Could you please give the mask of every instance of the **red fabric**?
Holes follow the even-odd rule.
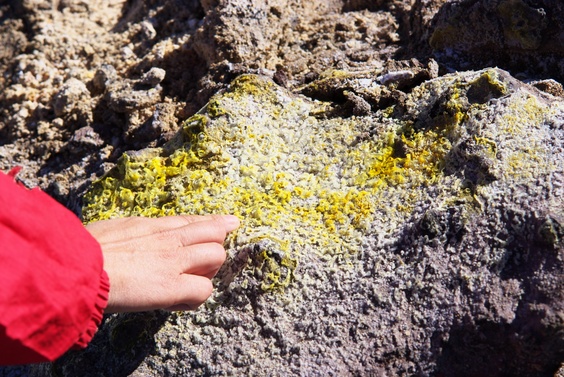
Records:
[[[0,365],[10,365],[54,360],[72,347],[85,347],[94,335],[108,301],[109,282],[103,267],[101,248],[74,214],[38,189],[29,190],[15,183],[12,178],[0,172]]]

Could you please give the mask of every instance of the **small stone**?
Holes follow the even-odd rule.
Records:
[[[157,85],[164,80],[166,73],[164,69],[153,67],[146,73],[145,73],[141,79],[141,84],[148,85],[152,87],[156,86]]]
[[[104,143],[100,136],[91,126],[86,126],[79,129],[74,133],[69,142],[69,148],[74,152],[79,152],[85,148],[97,148],[101,147]]]
[[[154,39],[157,35],[157,33],[152,23],[148,21],[142,21],[140,25],[142,33],[149,39]]]
[[[538,89],[554,96],[560,97],[564,97],[564,86],[555,80],[551,79],[545,79],[547,80],[534,81],[529,83]]]
[[[54,95],[53,108],[56,116],[62,116],[71,112],[80,106],[81,102],[85,102],[90,96],[89,92],[85,84],[77,79],[71,78],[66,81],[62,88]]]
[[[92,81],[93,86],[100,91],[104,91],[109,81],[111,81],[115,79],[117,75],[115,68],[111,65],[107,64],[103,64],[96,72]]]

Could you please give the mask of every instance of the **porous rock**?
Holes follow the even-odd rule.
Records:
[[[431,4],[431,9],[421,9],[420,14],[432,15],[432,19],[419,17],[424,41],[413,39],[414,49],[427,49],[427,41],[437,59],[453,68],[462,69],[478,66],[499,66],[517,75],[545,78],[549,77],[560,80],[564,79],[564,5],[561,1],[547,0],[536,1],[520,0],[464,0],[458,1],[425,0],[417,2],[424,8]],[[436,11],[438,5],[442,5],[436,14],[431,11],[433,4]]]
[[[455,375],[459,376],[552,375],[562,361],[561,324],[561,174],[558,169],[544,180],[545,160],[563,164],[557,145],[562,139],[561,103],[497,71],[496,75],[475,73],[436,79],[448,72],[497,66],[555,96],[562,96],[562,2],[549,0],[344,0],[231,0],[35,1],[23,0],[0,4],[0,140],[0,168],[6,171],[17,165],[25,166],[18,177],[29,187],[39,186],[79,214],[83,193],[93,179],[109,170],[124,151],[129,151],[120,166],[133,171],[156,157],[169,158],[187,139],[206,143],[206,132],[197,137],[198,119],[216,126],[227,106],[213,100],[185,135],[163,149],[141,150],[148,146],[161,147],[179,128],[178,120],[189,118],[241,73],[256,73],[272,77],[277,84],[319,101],[299,106],[312,111],[300,134],[311,135],[310,124],[326,142],[320,159],[357,155],[359,166],[372,165],[368,178],[360,177],[343,198],[337,191],[350,185],[350,175],[326,180],[336,188],[318,207],[290,191],[293,175],[313,160],[298,161],[288,177],[280,177],[272,192],[242,190],[235,199],[252,193],[262,206],[244,221],[267,221],[275,209],[302,202],[302,233],[317,223],[319,229],[307,236],[324,240],[329,252],[342,245],[346,254],[320,254],[333,269],[312,271],[314,261],[295,254],[296,245],[281,246],[296,233],[284,234],[278,222],[256,226],[270,234],[283,233],[280,239],[249,240],[249,246],[234,245],[218,291],[227,298],[212,319],[213,304],[197,317],[171,316],[161,312],[108,317],[89,350],[71,354],[52,365],[30,368],[38,375],[291,375]],[[305,146],[307,139],[291,144],[281,137],[282,125],[273,130],[265,125],[269,138],[288,146],[290,160],[277,152],[282,165],[296,160],[293,150]],[[536,106],[509,107],[517,93],[529,93],[548,115],[542,119]],[[206,165],[190,164],[199,196],[206,186]],[[522,181],[511,181],[505,175],[532,164],[530,156],[538,156],[538,171],[525,168]],[[515,141],[495,129],[505,120],[515,120]],[[142,198],[135,187],[120,191],[119,203]],[[538,133],[547,129],[553,140],[546,142],[548,152],[539,154]],[[328,133],[320,124],[354,132],[352,140]],[[145,209],[161,215],[159,204],[169,199],[156,195]],[[18,368],[0,368],[0,376],[27,375]],[[238,174],[250,180],[263,171],[243,168]],[[300,298],[304,313],[297,316],[290,296]],[[461,199],[441,201],[458,194],[457,181],[468,194]],[[55,99],[68,100],[59,116],[55,114]],[[359,194],[365,178],[377,191]],[[147,173],[138,169],[140,178],[163,170],[158,163]],[[226,275],[234,277],[233,294],[225,287]],[[332,243],[331,229],[347,233]],[[342,243],[359,235],[362,246]],[[267,107],[287,116],[292,108]],[[71,83],[77,89],[78,97],[64,91]],[[283,91],[281,96],[292,104],[296,97]],[[257,99],[254,111],[271,102]],[[455,183],[442,194],[440,190],[450,180]],[[367,225],[379,230],[370,239]],[[320,150],[314,142],[304,153]],[[239,143],[226,151],[245,150]],[[287,315],[279,302],[290,304]],[[201,209],[214,203],[200,200]],[[246,222],[241,233],[254,228]],[[399,216],[397,203],[406,204]],[[165,175],[180,172],[173,166]],[[351,141],[346,150],[341,141]]]
[[[184,122],[181,131],[167,145],[123,156],[117,167],[94,185],[85,198],[84,217],[87,221],[132,215],[155,216],[175,214],[234,213],[242,219],[242,226],[227,239],[228,259],[215,281],[216,291],[203,307],[194,312],[110,317],[88,351],[68,355],[53,366],[58,371],[113,375],[121,369],[137,375],[295,375],[324,376],[359,375],[515,375],[546,376],[556,372],[561,362],[563,345],[564,201],[564,101],[518,81],[502,70],[490,69],[442,76],[415,86],[401,104],[358,114],[334,113],[331,103],[296,95],[260,76],[246,75],[236,79],[225,93],[215,95],[203,110]],[[379,80],[351,74],[342,80],[350,87],[378,94]]]

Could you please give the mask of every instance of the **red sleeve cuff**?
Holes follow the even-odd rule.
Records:
[[[110,283],[109,282],[109,278],[105,270],[102,270],[100,278],[100,288],[96,299],[94,308],[88,324],[86,328],[72,348],[75,349],[79,349],[86,348],[88,344],[92,339],[102,321],[104,311],[108,303]]]
[[[109,289],[108,275],[103,271],[103,255],[100,244],[85,228],[77,216],[38,189],[29,190],[15,183],[12,178],[0,172],[0,304],[0,364],[18,364],[57,359],[72,346],[85,347],[92,338],[102,319],[103,312],[107,304]]]

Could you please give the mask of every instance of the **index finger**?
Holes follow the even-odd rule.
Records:
[[[177,216],[169,216],[157,218],[133,217],[105,220],[86,225],[89,232],[101,243],[111,243],[150,235],[182,227],[199,222],[221,219],[226,225],[226,231],[229,232],[235,229],[239,226],[239,221],[235,216],[229,215],[181,215]]]
[[[183,247],[204,243],[216,243],[223,244],[227,233],[237,228],[239,222],[237,218],[231,219],[230,216],[215,216],[203,221],[197,221],[182,227],[165,230],[146,237],[152,237],[168,245],[172,248]]]

